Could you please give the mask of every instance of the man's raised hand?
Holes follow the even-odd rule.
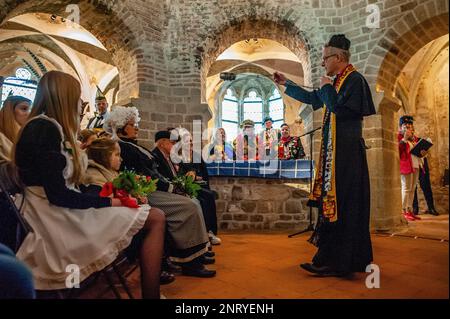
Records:
[[[273,76],[274,80],[277,84],[284,85],[286,84],[287,79],[284,75],[284,74],[276,72],[274,72]]]

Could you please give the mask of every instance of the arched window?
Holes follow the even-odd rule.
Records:
[[[15,77],[9,77],[5,79],[1,88],[1,94],[2,92],[1,101],[2,106],[3,103],[9,95],[19,95],[25,97],[29,99],[33,102],[35,97],[36,91],[37,86],[35,81],[31,80],[31,72],[24,68],[18,68],[16,71]]]
[[[269,115],[273,120],[273,127],[276,128],[280,128],[281,124],[283,124],[284,120],[284,104],[281,96],[280,93],[277,88],[274,88],[273,94],[269,99],[268,103],[269,107]]]
[[[242,120],[250,119],[255,122],[255,131],[258,132],[262,129],[263,111],[263,101],[261,97],[257,96],[257,92],[253,90],[248,92],[248,96],[244,99],[242,116]]]
[[[226,93],[221,103],[221,108],[219,121],[219,125],[225,129],[227,137],[227,141],[231,142],[238,134],[242,121],[249,119],[255,122],[255,132],[260,132],[263,128],[262,120],[269,115],[273,120],[273,128],[279,128],[284,121],[284,104],[280,93],[277,88],[274,88],[269,99],[265,99],[261,98],[255,89],[250,89],[246,94],[243,100],[239,100],[234,94],[232,89],[227,89]]]
[[[238,100],[233,94],[232,90],[228,89],[224,98],[222,102],[222,106],[221,111],[222,111],[221,126],[225,129],[227,136],[227,140],[230,141],[234,140],[238,133],[240,119],[239,118],[239,113]]]

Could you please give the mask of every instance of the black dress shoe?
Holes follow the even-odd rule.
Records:
[[[318,277],[345,277],[350,275],[345,273],[335,271],[328,267],[326,267],[327,269],[321,271],[315,274]]]
[[[160,285],[165,285],[171,283],[175,280],[175,275],[167,271],[162,271],[160,275]]]
[[[316,267],[311,263],[304,263],[300,264],[300,267],[309,272],[315,274],[318,272]]]
[[[208,257],[210,258],[215,257],[215,253],[213,251],[209,251],[207,252],[202,256]]]
[[[315,274],[317,274],[325,272],[330,271],[330,268],[325,266],[318,266],[312,263],[304,263],[300,265],[300,267],[309,272]]]
[[[429,210],[429,214],[436,216],[439,216],[439,214],[434,208]]]
[[[204,255],[200,257],[200,260],[202,264],[206,265],[210,264],[214,264],[215,262],[215,258],[207,257]]]
[[[203,278],[210,278],[215,276],[216,275],[216,271],[207,269],[203,264],[196,262],[190,262],[182,266],[182,274],[187,276],[191,276]]]
[[[304,263],[300,265],[300,267],[307,271],[316,275],[319,277],[340,277],[345,276],[345,274],[335,271],[329,267],[325,266],[318,266],[311,263]]]
[[[164,258],[163,260],[161,269],[170,273],[180,273],[182,269],[181,268],[181,267],[175,264],[168,258]]]

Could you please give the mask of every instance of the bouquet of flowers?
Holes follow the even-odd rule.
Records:
[[[180,175],[176,177],[175,177],[172,182],[173,183],[175,188],[181,192],[182,192],[192,198],[197,198],[199,190],[201,190],[201,186],[195,182],[193,176],[191,175]]]
[[[152,179],[148,176],[138,175],[134,172],[125,170],[118,175],[113,181],[105,184],[100,192],[100,196],[104,197],[108,197],[112,196],[121,200],[121,201],[124,206],[136,208],[139,207],[136,201],[136,199],[141,203],[146,203],[147,196],[156,191],[157,187],[156,186],[158,179]]]

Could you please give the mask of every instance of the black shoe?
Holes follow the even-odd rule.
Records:
[[[344,273],[336,271],[333,270],[327,267],[325,267],[329,269],[321,271],[315,275],[318,277],[347,277],[351,275],[348,273]]]
[[[167,271],[162,271],[160,275],[160,285],[165,285],[171,283],[175,280],[175,275]]]
[[[317,274],[322,271],[328,269],[328,267],[319,267],[311,263],[303,263],[299,265],[301,266],[300,267],[309,272],[315,274]]]
[[[175,264],[168,258],[164,258],[163,260],[161,269],[170,273],[181,273],[182,270],[181,267]]]
[[[206,252],[203,256],[211,258],[215,257],[215,253],[213,251],[209,251],[207,252]]]
[[[204,255],[200,257],[200,262],[205,265],[210,264],[214,264],[215,262],[215,258],[208,257]]]
[[[429,210],[429,214],[436,216],[439,216],[439,213],[435,210],[437,209],[432,208],[434,209],[431,209]]]
[[[300,267],[309,272],[314,274],[319,277],[343,277],[348,275],[340,272],[335,271],[329,267],[325,266],[317,266],[311,263],[304,263],[300,265]]]
[[[207,269],[203,264],[193,261],[195,262],[186,263],[186,264],[182,266],[182,274],[186,276],[190,276],[204,278],[210,278],[215,276],[216,275],[216,271]]]

